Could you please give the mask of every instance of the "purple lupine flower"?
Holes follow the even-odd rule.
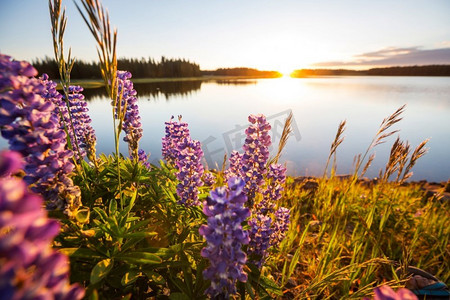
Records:
[[[386,285],[384,285],[379,287],[375,288],[374,292],[374,296],[373,300],[418,300],[418,297],[411,291],[405,288],[401,288],[396,291],[398,292],[396,292],[390,287]],[[367,300],[369,299],[367,298],[363,298]]]
[[[204,168],[201,162],[203,155],[200,142],[187,137],[182,140],[178,145],[178,156],[175,161],[178,171],[176,175],[179,182],[177,186],[177,193],[180,198],[179,203],[187,206],[200,205],[198,198],[199,191],[198,188],[203,185],[201,178],[204,172]]]
[[[18,178],[6,177],[1,173],[0,182],[0,293],[2,299],[81,299],[84,295],[84,290],[76,284],[70,286],[69,275],[69,263],[67,257],[51,248],[52,241],[59,231],[59,223],[55,220],[48,219],[46,214],[42,207],[43,198],[28,191],[25,183]],[[0,170],[9,169],[9,174],[17,171],[16,167],[21,165],[21,156],[16,152],[2,152],[0,156]]]
[[[148,162],[148,158],[149,159],[147,155],[143,149],[139,149],[138,154],[137,160],[143,164],[146,168],[150,169],[151,167],[150,163]],[[134,158],[131,154],[130,158],[133,160]]]
[[[249,219],[248,224],[250,226],[249,235],[250,240],[248,250],[247,252],[249,256],[254,259],[250,260],[259,268],[263,265],[268,254],[267,250],[270,246],[271,239],[273,234],[272,221],[270,217],[257,212],[253,217]]]
[[[91,125],[92,121],[88,114],[89,110],[83,94],[80,93],[84,90],[81,86],[69,86],[68,96],[71,120],[66,121],[66,125],[70,127],[73,125],[74,133],[77,139],[71,139],[73,145],[75,145],[73,148],[77,159],[82,159],[87,153],[90,160],[95,159],[95,155],[96,137],[95,132]],[[78,158],[78,150],[82,156]]]
[[[233,177],[242,177],[242,167],[241,163],[243,155],[241,154],[237,151],[232,151],[229,158],[229,168],[225,171],[225,175],[224,173],[226,179]]]
[[[37,70],[33,67],[26,61],[14,61],[10,56],[6,55],[0,53],[0,68],[1,72],[0,81],[0,93],[5,89],[13,88],[17,88],[22,85],[23,81],[27,79],[26,78],[35,76],[38,74]]]
[[[122,127],[125,133],[124,141],[128,143],[129,151],[130,156],[133,153],[137,154],[139,145],[139,140],[141,139],[143,130],[141,127],[141,119],[139,114],[139,110],[136,97],[137,93],[133,86],[133,84],[131,80],[132,74],[126,71],[117,71],[118,87],[118,98],[121,99],[121,108],[126,106],[126,110],[124,113],[124,117]],[[116,118],[118,117],[116,110]]]
[[[51,101],[46,101],[41,95],[45,88],[43,84],[36,78],[29,78],[28,74],[32,73],[28,64],[24,62],[18,63],[10,60],[8,56],[0,55],[0,81],[3,85],[3,89],[0,94],[0,123],[2,136],[9,141],[10,149],[20,152],[25,160],[25,169],[26,175],[23,179],[30,185],[32,190],[43,195],[49,202],[49,208],[65,208],[65,212],[71,217],[81,204],[80,190],[67,175],[72,172],[74,166],[71,161],[72,151],[66,149],[66,133],[60,129],[58,117],[54,114],[55,106]]]
[[[190,137],[189,129],[188,128],[188,124],[184,122],[181,122],[181,116],[179,116],[179,122],[173,122],[174,117],[172,116],[170,121],[165,123],[165,137],[162,138],[162,156],[167,162],[175,165],[175,162],[178,156],[178,146],[183,139]]]
[[[244,203],[248,200],[244,192],[243,194],[244,181],[237,177],[228,179],[228,189],[225,187],[219,187],[212,191],[209,196],[204,202],[203,211],[208,218],[207,225],[202,225],[199,230],[200,234],[204,236],[207,242],[207,246],[201,250],[201,255],[210,261],[210,265],[203,273],[205,278],[211,280],[211,286],[204,292],[212,298],[217,297],[221,299],[227,299],[232,295],[236,293],[236,281],[246,282],[247,276],[243,269],[247,259],[246,255],[241,249],[242,245],[249,244],[249,237],[247,231],[243,230],[241,223],[250,215],[249,209],[244,207]]]
[[[269,133],[271,127],[264,115],[260,114],[258,115],[251,115],[247,118],[251,124],[245,131],[247,137],[243,146],[244,152],[242,159],[242,172],[246,184],[244,190],[250,200],[250,204],[253,203],[256,193],[259,192],[260,188],[264,183],[264,176],[266,173],[266,164],[269,157],[269,147],[271,144],[271,139]]]
[[[271,246],[278,247],[278,246],[285,237],[287,232],[289,228],[290,220],[290,210],[284,207],[280,207],[274,214],[273,230],[271,238]]]
[[[11,174],[16,171],[22,168],[22,167],[24,163],[22,157],[18,152],[12,151],[4,151],[0,152],[0,177],[4,177]]]
[[[79,86],[70,86],[68,90],[68,104],[70,108],[70,113],[69,113],[67,104],[63,97],[56,89],[57,84],[49,79],[47,74],[45,74],[39,79],[45,88],[41,94],[42,97],[52,102],[55,106],[55,111],[53,112],[59,120],[60,128],[68,133],[72,149],[77,160],[82,159],[88,152],[88,158],[92,160],[95,159],[95,151],[96,139],[95,132],[91,125],[92,121],[88,114],[89,110],[82,94],[83,88]]]
[[[279,164],[270,164],[268,172],[266,178],[268,182],[267,188],[263,191],[263,198],[257,205],[256,203],[256,208],[262,213],[266,215],[268,213],[273,213],[277,201],[281,198],[282,194],[281,194],[284,189],[284,184],[286,180],[286,169],[283,165]]]
[[[202,179],[203,182],[205,186],[211,187],[215,184],[216,180],[216,179],[215,175],[211,172],[204,172]]]

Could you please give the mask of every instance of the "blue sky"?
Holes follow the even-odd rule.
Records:
[[[312,1],[262,0],[254,1],[232,0],[226,1],[132,0],[128,1],[102,0],[103,5],[108,8],[112,25],[118,29],[118,57],[152,57],[158,59],[162,56],[173,58],[181,57],[199,63],[202,69],[243,66],[287,72],[297,68],[320,67],[366,68],[374,66],[427,64],[434,63],[450,63],[450,0],[368,1]],[[31,60],[38,57],[53,56],[47,0],[22,0],[14,1],[0,0],[0,51],[17,59]],[[77,58],[87,60],[96,60],[96,45],[72,1],[62,1],[67,8],[68,20],[65,43]]]

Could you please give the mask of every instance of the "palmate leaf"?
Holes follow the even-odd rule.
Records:
[[[97,263],[97,265],[93,268],[91,272],[90,279],[91,284],[95,284],[99,282],[108,275],[108,273],[112,270],[113,266],[113,260],[111,259],[105,259]]]

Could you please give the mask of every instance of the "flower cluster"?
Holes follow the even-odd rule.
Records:
[[[123,120],[122,127],[125,133],[124,141],[128,143],[129,151],[130,155],[138,153],[139,144],[139,140],[141,139],[143,130],[141,127],[141,119],[139,114],[139,110],[137,102],[137,93],[133,86],[133,84],[131,80],[132,74],[126,71],[117,71],[118,87],[118,101],[121,100],[120,107],[125,108]],[[116,118],[118,118],[117,109],[116,110]]]
[[[237,151],[232,151],[230,155],[229,162],[229,168],[225,171],[225,175],[224,173],[226,179],[233,177],[242,177],[242,166],[241,164],[242,156],[244,156]]]
[[[194,205],[200,205],[198,198],[199,191],[198,188],[203,185],[202,177],[204,173],[204,169],[201,161],[203,157],[203,152],[199,141],[191,139],[187,123],[181,121],[181,116],[179,116],[179,122],[173,122],[173,115],[170,121],[165,123],[166,125],[165,130],[166,134],[162,139],[162,153],[167,162],[175,166],[177,170],[176,176],[179,181],[177,188],[177,193],[180,198],[179,203],[189,206]]]
[[[373,300],[417,300],[418,298],[413,292],[405,288],[401,288],[396,292],[390,287],[386,285],[384,285],[379,287],[375,288],[374,292],[374,296]]]
[[[269,147],[271,144],[271,139],[269,133],[271,127],[264,115],[260,114],[258,115],[251,115],[247,118],[251,124],[246,130],[245,132],[247,136],[243,147],[244,153],[241,161],[242,167],[242,174],[246,183],[244,190],[252,204],[256,194],[264,183],[264,176],[266,173],[266,164],[269,157]]]
[[[215,184],[216,180],[216,178],[212,172],[204,172],[202,178],[202,180],[205,186],[211,187]]]
[[[286,169],[283,165],[279,164],[272,164],[269,166],[269,170],[266,177],[268,182],[267,188],[263,192],[263,199],[255,206],[262,214],[273,213],[277,201],[281,198],[284,188],[283,186],[286,180]]]
[[[66,133],[60,128],[58,116],[54,113],[55,105],[50,101],[46,101],[41,95],[46,87],[38,79],[29,77],[37,74],[36,69],[30,69],[29,63],[12,61],[10,57],[5,55],[0,55],[0,81],[3,89],[0,94],[0,123],[2,136],[9,141],[10,149],[20,152],[25,159],[25,181],[31,185],[32,190],[43,195],[49,202],[49,208],[65,209],[65,213],[72,217],[81,203],[80,190],[67,175],[72,172],[74,166],[71,160],[73,155],[72,151],[66,149]]]
[[[138,154],[137,160],[143,164],[146,168],[150,169],[151,167],[150,163],[148,161],[148,156],[143,149],[139,149]],[[129,157],[133,160],[134,159],[133,155],[132,155]]]
[[[55,251],[51,247],[52,239],[59,233],[59,225],[57,221],[48,219],[45,212],[42,208],[42,198],[29,192],[25,184],[22,180],[8,176],[10,174],[15,172],[20,165],[21,157],[17,152],[2,152],[0,157],[0,294],[2,299],[81,299],[84,295],[84,290],[77,285],[70,285],[69,276],[69,264],[67,256]]]
[[[56,90],[56,83],[50,80],[47,74],[43,74],[39,81],[45,86],[41,96],[51,102],[55,105],[55,111],[53,112],[59,120],[60,128],[68,133],[72,149],[77,160],[82,159],[87,153],[90,160],[95,160],[95,153],[96,139],[95,132],[91,125],[92,121],[88,114],[89,110],[82,94],[83,88],[79,86],[70,86],[68,90],[68,104],[64,101],[64,97]],[[70,113],[69,114],[68,105],[70,109]]]
[[[267,256],[267,250],[271,244],[271,238],[273,235],[273,230],[271,226],[272,222],[271,218],[260,213],[257,213],[247,222],[250,227],[249,234],[250,240],[247,254],[253,258],[252,261],[254,264],[260,268],[264,262]]]
[[[290,221],[290,210],[284,207],[281,207],[274,213],[275,217],[275,221],[273,225],[273,230],[271,238],[271,246],[277,247],[281,242],[284,238],[289,227]]]
[[[176,159],[176,166],[178,170],[176,175],[179,182],[177,185],[177,193],[180,198],[179,203],[187,206],[200,205],[200,201],[198,199],[199,192],[198,188],[204,184],[201,179],[204,172],[203,166],[201,163],[201,158],[203,157],[203,153],[200,142],[192,139],[189,137],[183,139],[178,145],[178,156]]]
[[[181,116],[179,116],[179,122],[173,122],[174,117],[172,116],[170,121],[165,123],[165,137],[162,138],[162,155],[165,160],[170,163],[174,164],[178,156],[178,151],[179,153],[178,146],[182,140],[190,137],[190,135],[187,123],[181,121]]]
[[[82,93],[83,88],[79,86],[69,86],[68,96],[72,125],[70,121],[65,123],[70,125],[69,126],[73,125],[74,132],[76,137],[76,141],[72,139],[73,144],[77,143],[82,156],[84,156],[87,152],[90,159],[95,156],[95,151],[96,139],[95,132],[91,125],[92,121],[88,114],[89,109]],[[77,151],[77,147],[74,147],[73,151]]]
[[[225,187],[219,187],[212,191],[207,199],[204,203],[203,211],[208,218],[208,225],[202,225],[199,230],[200,234],[204,236],[207,242],[207,246],[201,250],[201,255],[210,261],[210,265],[203,273],[204,277],[211,280],[211,286],[206,290],[206,294],[213,298],[227,299],[232,295],[236,293],[236,284],[237,280],[244,282],[247,280],[247,274],[242,270],[247,260],[246,254],[241,249],[242,245],[248,244],[249,240],[248,233],[242,228],[241,224],[250,214],[249,209],[244,207],[247,198],[243,191],[244,183],[242,179],[238,178],[232,178],[228,180],[228,189]]]

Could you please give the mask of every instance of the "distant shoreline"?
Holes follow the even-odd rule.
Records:
[[[202,81],[206,82],[211,81],[225,81],[223,82],[238,80],[245,80],[268,79],[273,79],[286,78],[284,77],[272,77],[250,76],[221,76],[207,75],[209,76],[185,77],[175,77],[153,78],[132,78],[133,83],[140,84],[150,83],[167,82],[192,81]],[[354,74],[350,75],[346,74],[329,74],[325,75],[313,75],[293,76],[290,77],[294,79],[311,78],[319,78],[342,77],[354,76],[355,77],[359,76],[364,77],[409,77],[450,77],[450,75],[439,75],[426,75],[428,76],[420,75],[370,75]],[[104,86],[104,83],[102,79],[72,79],[70,84],[80,85],[86,88],[99,88]]]

